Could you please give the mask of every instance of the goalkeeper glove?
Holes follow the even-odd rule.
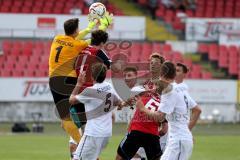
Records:
[[[99,28],[100,30],[104,30],[105,31],[108,27],[109,26],[112,24],[113,20],[113,14],[111,14],[108,12],[106,12],[104,16],[100,19],[100,24]]]
[[[96,19],[90,16],[92,15],[88,14],[88,22],[89,20],[88,27],[86,28],[89,32],[96,26],[97,22],[97,19]]]
[[[96,26],[97,22],[97,20],[90,17],[92,16],[88,15],[88,20],[89,22],[87,28],[84,29],[79,32],[77,37],[75,38],[78,40],[82,40],[86,35],[90,33],[92,29]]]

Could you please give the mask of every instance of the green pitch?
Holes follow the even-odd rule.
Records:
[[[53,124],[49,125],[50,124],[46,125],[46,133],[42,134],[9,134],[8,131],[9,125],[0,125],[0,159],[5,160],[56,160],[69,160],[69,155],[67,146],[68,142],[68,138],[62,131],[58,125]],[[221,125],[203,126],[199,126],[194,130],[195,138],[195,145],[193,153],[192,160],[240,160],[239,148],[240,144],[240,128],[239,124],[237,125]],[[102,154],[101,157],[102,160],[113,160],[116,154],[117,147],[124,135],[125,125],[115,125],[114,130],[114,135],[111,139],[109,144]]]

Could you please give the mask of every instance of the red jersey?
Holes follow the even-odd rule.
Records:
[[[96,49],[95,47],[89,46],[85,48],[78,57],[75,63],[75,67],[77,75],[78,76],[81,70],[82,71],[86,71],[86,82],[83,86],[82,89],[86,89],[85,88],[93,85],[93,81],[91,75],[91,66],[96,63],[99,62],[100,62],[104,63],[109,69],[111,61],[110,60],[106,54],[103,50]]]
[[[142,132],[159,136],[159,132],[158,127],[159,129],[159,124],[156,122],[149,119],[146,114],[142,112],[137,108],[131,121],[129,127],[128,132],[135,130]],[[142,96],[141,97],[142,100],[146,108],[154,112],[157,111],[160,103],[160,99],[159,96],[152,93],[147,93]]]

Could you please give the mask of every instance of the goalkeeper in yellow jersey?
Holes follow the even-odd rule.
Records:
[[[79,143],[81,136],[79,132],[79,128],[84,124],[79,124],[77,127],[70,118],[69,107],[70,109],[69,98],[71,93],[77,81],[77,77],[76,72],[74,66],[75,61],[79,54],[84,49],[89,45],[91,40],[81,40],[96,26],[96,22],[89,16],[89,23],[87,28],[83,30],[79,31],[79,19],[77,18],[70,19],[64,22],[64,27],[65,35],[59,35],[55,36],[52,42],[49,59],[49,84],[50,88],[56,107],[56,112],[61,119],[61,124],[64,129],[71,137],[74,142]],[[104,17],[100,19],[100,25],[98,28],[105,31],[112,22],[113,18],[107,11]],[[80,107],[84,104],[79,103],[77,107],[83,109],[81,112],[85,112],[84,107]],[[74,152],[74,147],[70,145],[71,152]],[[83,116],[81,122],[86,121],[85,116]]]

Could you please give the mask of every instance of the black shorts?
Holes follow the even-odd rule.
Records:
[[[70,102],[69,104],[69,99],[72,92],[76,84],[77,80],[77,78],[73,77],[58,76],[56,77],[51,77],[49,80],[49,86],[55,103],[58,115],[56,115],[60,118],[65,120],[70,118],[70,108],[72,107],[77,108],[76,110],[80,113],[81,111],[81,113],[85,113],[85,108],[83,103],[79,103],[75,105],[71,106]],[[82,124],[85,124],[86,122],[86,116],[82,116],[81,121],[82,119]],[[82,115],[84,114],[80,114]]]
[[[127,134],[121,142],[118,148],[118,154],[125,160],[130,160],[136,153],[140,147],[143,147],[146,153],[147,159],[150,160],[157,160],[161,157],[162,153],[160,146],[159,137],[159,136],[148,134],[138,131],[131,131],[131,132]]]

